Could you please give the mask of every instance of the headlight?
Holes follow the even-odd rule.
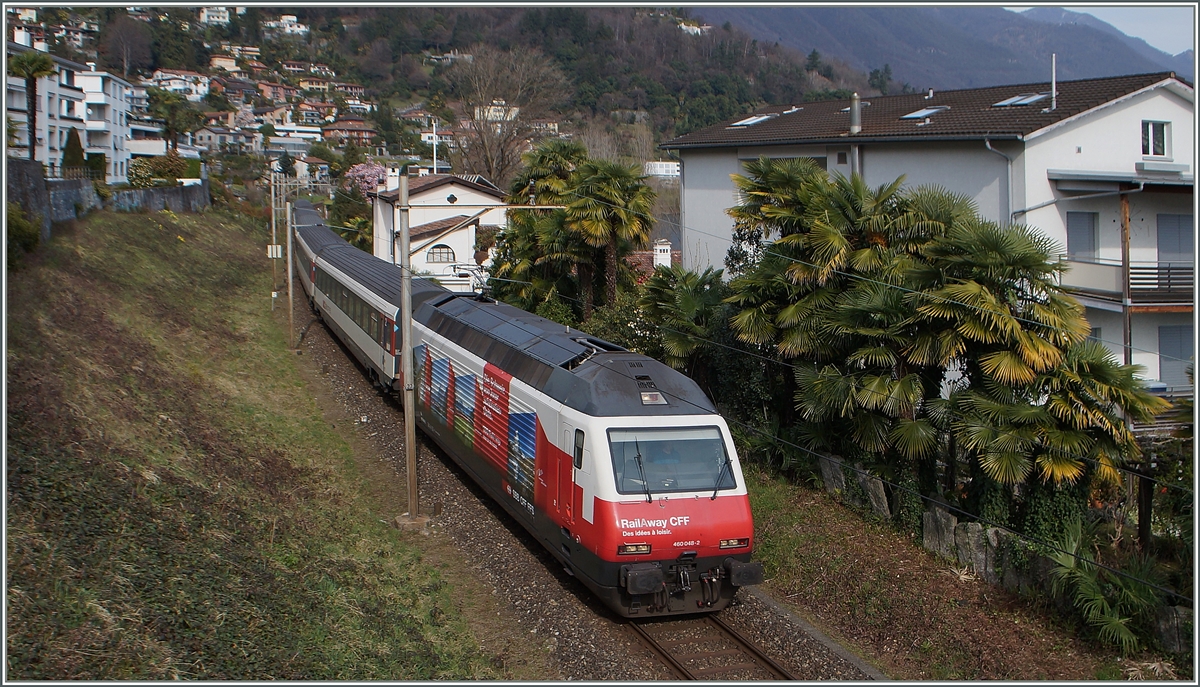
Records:
[[[749,547],[749,538],[739,538],[737,539],[724,539],[720,540],[720,549],[737,548]]]
[[[651,544],[624,544],[618,546],[617,553],[619,555],[649,554],[651,550]]]

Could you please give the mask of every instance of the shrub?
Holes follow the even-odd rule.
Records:
[[[98,180],[93,180],[93,187],[98,197],[103,201],[107,201],[111,199],[113,195],[111,188],[102,180],[96,179]]]
[[[26,218],[20,205],[12,202],[7,202],[7,219],[6,230],[7,234],[6,247],[7,266],[12,269],[19,263],[21,256],[35,250],[40,240],[40,221],[34,221]],[[41,220],[35,216],[33,220]]]
[[[78,131],[73,126],[68,133],[66,144],[63,150],[62,163],[63,168],[71,167],[76,168],[85,166],[85,156]]]
[[[658,328],[646,316],[643,310],[637,306],[637,293],[622,290],[617,296],[614,303],[597,308],[593,312],[591,318],[579,326],[581,330],[622,347],[652,357],[659,358],[663,355],[661,334]]]
[[[187,175],[188,167],[188,162],[182,159],[175,149],[171,149],[163,156],[153,158],[153,169],[155,176],[170,180],[174,180]]]
[[[130,162],[127,174],[128,182],[132,188],[148,188],[153,186],[153,179],[155,175],[154,166],[152,159],[144,158],[139,158]]]
[[[192,179],[201,177],[202,163],[199,159],[192,158],[185,160],[186,170],[182,176],[186,178]]]

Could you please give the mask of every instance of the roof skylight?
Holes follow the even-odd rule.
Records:
[[[950,109],[949,106],[940,105],[938,106],[930,106],[908,114],[901,116],[900,119],[905,120],[922,119],[946,110]]]
[[[772,114],[757,115],[732,123],[728,128],[737,127],[746,127],[763,122],[778,116],[777,112]]]
[[[1050,97],[1052,94],[1048,93],[1039,93],[1033,94],[1027,93],[1014,96],[993,104],[993,107],[1016,106],[1028,105]]]

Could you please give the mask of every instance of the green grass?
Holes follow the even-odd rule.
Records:
[[[268,233],[243,215],[215,211],[202,215],[99,213],[45,247],[37,260],[8,278],[7,675],[14,679],[290,679],[391,680],[502,678],[480,653],[443,577],[405,537],[382,522],[378,506],[367,497],[350,448],[323,420],[299,381],[284,331],[270,311],[270,266],[262,254]]]

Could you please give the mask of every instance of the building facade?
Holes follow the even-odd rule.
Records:
[[[104,154],[106,183],[112,184],[125,183],[131,154],[128,144],[131,138],[131,115],[133,92],[132,84],[117,75],[95,70],[95,63],[89,63],[87,71],[80,72],[76,78],[84,91],[84,107],[86,136],[82,139],[87,156]]]
[[[1053,241],[1070,269],[1062,281],[1086,307],[1093,334],[1121,360],[1143,366],[1145,378],[1161,391],[1191,393],[1185,370],[1194,356],[1194,87],[1171,72],[1106,78],[876,97],[859,101],[834,101],[769,107],[747,116],[684,135],[663,145],[681,158],[681,249],[685,268],[721,267],[731,244],[733,222],[726,211],[740,201],[730,175],[743,173],[745,163],[757,158],[811,158],[831,173],[860,174],[871,188],[903,178],[905,186],[936,185],[972,198],[984,218],[1003,224],[1025,223]]]
[[[38,79],[35,124],[35,159],[44,163],[52,177],[61,173],[62,152],[71,128],[77,129],[82,143],[86,137],[86,115],[85,93],[79,76],[89,70],[88,66],[51,55],[55,72],[49,76]],[[13,120],[16,130],[14,145],[8,146],[9,156],[28,157],[28,122],[26,85],[24,79],[6,75],[6,115]],[[6,44],[9,57],[32,49],[10,41]]]

